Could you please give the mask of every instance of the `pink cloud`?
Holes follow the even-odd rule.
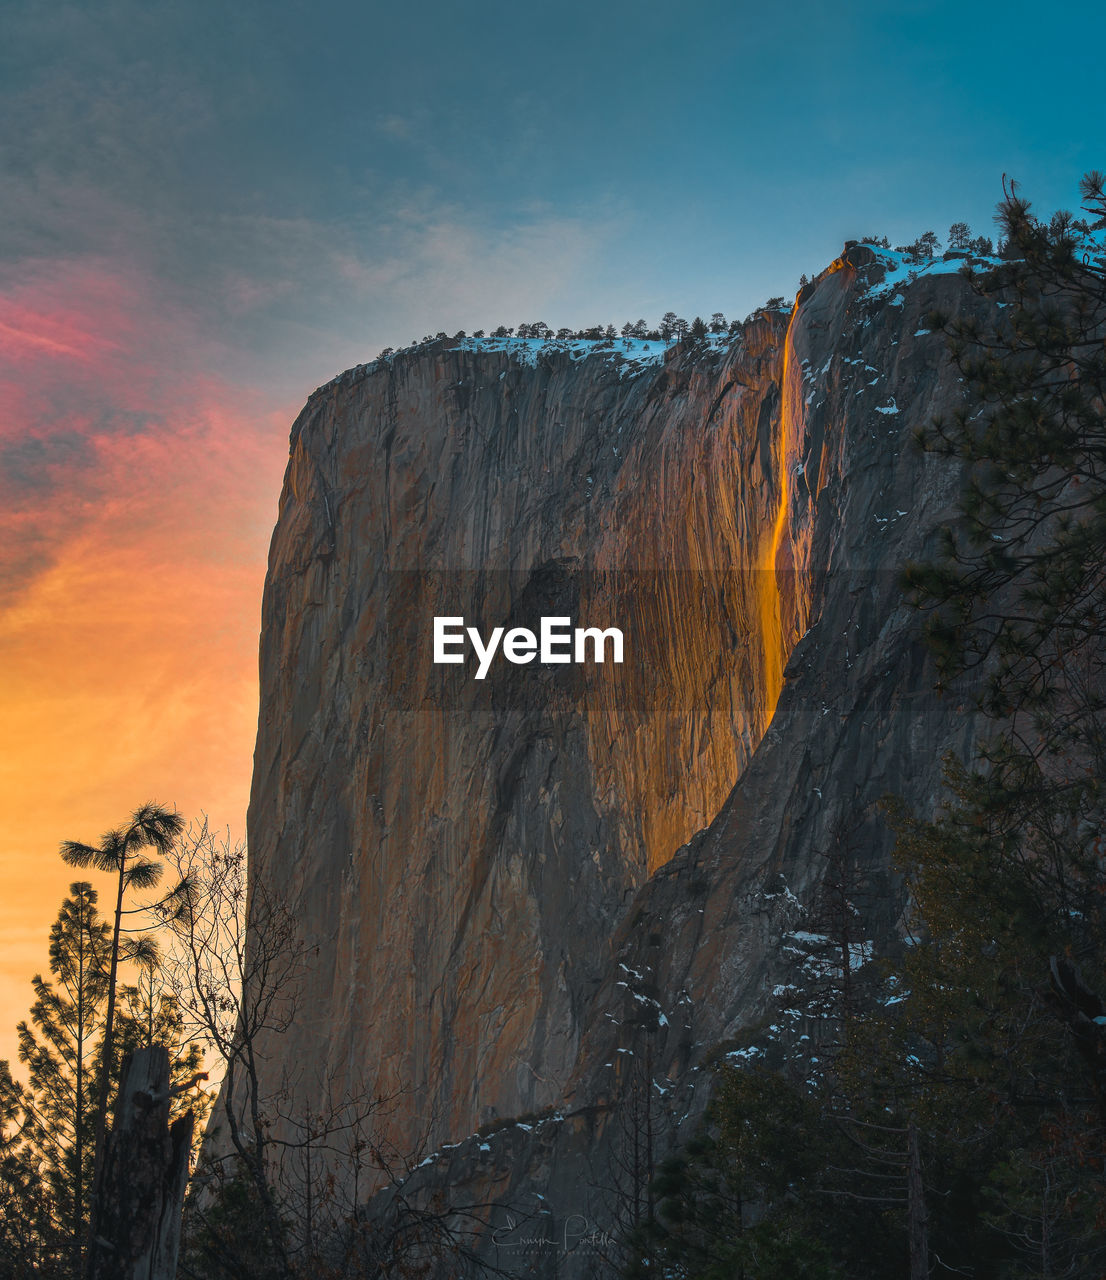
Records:
[[[4,365],[27,359],[52,362],[69,360],[87,362],[121,349],[120,341],[128,337],[130,311],[118,281],[95,265],[36,264],[24,270],[19,281],[0,292],[0,332],[3,336]]]
[[[0,976],[0,1056],[14,1056],[13,1027],[27,1009],[30,975],[45,965],[47,932],[73,874],[55,854],[61,838],[91,839],[149,798],[177,804],[187,815],[204,809],[242,835],[256,720],[257,631],[266,551],[287,451],[287,431],[296,405],[275,403],[265,389],[214,374],[216,347],[200,318],[166,301],[153,279],[92,260],[36,264],[0,293],[0,459],[4,488],[0,512],[0,569],[7,583],[0,601],[0,642],[6,751],[0,759],[0,870],[6,886],[0,914],[6,961]]]

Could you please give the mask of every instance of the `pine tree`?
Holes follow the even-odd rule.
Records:
[[[995,268],[971,277],[980,294],[1004,302],[1005,311],[986,330],[977,318],[933,314],[928,320],[949,334],[951,354],[971,392],[970,401],[950,419],[937,420],[920,438],[927,449],[963,460],[973,469],[960,528],[948,531],[937,563],[912,567],[906,582],[918,603],[934,611],[926,629],[947,675],[998,659],[988,676],[987,711],[1001,717],[1023,698],[1040,704],[1061,679],[1062,655],[1102,634],[1103,550],[1106,545],[1106,427],[1101,408],[1106,387],[1106,258],[1087,252],[1070,219],[1045,226],[1031,216],[1028,203],[1014,195],[999,209],[1014,256]],[[1085,192],[1105,220],[1106,201],[1090,176]]]
[[[971,228],[966,222],[958,221],[950,225],[948,233],[948,248],[952,251],[968,251],[971,241]]]
[[[149,803],[135,810],[128,826],[105,833],[98,847],[74,841],[62,842],[61,857],[70,865],[107,872],[116,875],[116,902],[107,969],[107,985],[102,1047],[95,1106],[94,1160],[92,1194],[95,1199],[102,1166],[114,1048],[114,1023],[119,960],[124,958],[122,932],[125,896],[130,891],[152,888],[159,882],[162,864],[144,857],[144,851],[151,848],[164,855],[184,829],[183,819],[177,813]],[[182,882],[165,898],[166,904],[177,896],[186,897],[187,885]]]
[[[931,261],[940,250],[940,242],[934,231],[930,230],[924,233],[916,240],[908,245],[896,247],[896,252],[902,252],[913,262],[920,262]]]
[[[989,1197],[993,1248],[1016,1254],[1029,1241],[1037,1274],[1099,1275],[1106,1252],[1106,940],[1106,783],[1106,278],[1106,256],[1087,224],[1064,212],[1042,223],[1013,188],[999,210],[1007,247],[1005,262],[971,277],[979,294],[997,303],[985,322],[974,315],[928,317],[930,328],[943,328],[969,393],[962,410],[921,434],[925,447],[959,460],[969,471],[960,520],[948,530],[938,559],[910,569],[905,582],[916,603],[930,611],[926,630],[945,681],[973,673],[990,729],[970,765],[948,762],[948,801],[935,822],[922,823],[899,813],[900,847],[927,942],[913,949],[903,972],[911,997],[899,1007],[905,1030],[886,1056],[892,1062],[909,1034],[915,1038],[916,1086],[961,1152],[974,1143],[974,1177]],[[1086,210],[1101,231],[1106,225],[1102,175],[1091,174],[1081,184]]]
[[[6,1280],[28,1280],[32,1277],[61,1276],[71,1269],[66,1265],[67,1243],[58,1229],[53,1198],[43,1177],[38,1152],[41,1145],[41,1129],[35,1118],[30,1094],[12,1077],[7,1061],[0,1061],[0,1275]]]
[[[36,998],[30,1012],[30,1022],[18,1025],[20,1060],[27,1066],[37,1128],[37,1143],[45,1179],[57,1206],[59,1225],[70,1246],[76,1264],[87,1225],[93,1163],[95,1050],[103,1027],[110,948],[109,927],[99,916],[96,891],[88,882],[74,882],[51,930],[49,960],[52,983],[37,975],[32,979]]]
[[[80,1275],[91,1207],[94,1164],[96,1082],[106,1074],[111,1096],[126,1052],[156,1042],[169,1048],[174,1089],[173,1116],[194,1109],[201,1123],[210,1101],[194,1087],[202,1077],[199,1045],[182,1045],[182,1020],[176,998],[158,982],[157,951],[148,937],[122,946],[120,956],[139,965],[138,984],[120,987],[115,1030],[107,1060],[105,1028],[112,945],[111,926],[99,916],[96,891],[88,882],[73,883],[50,933],[50,980],[34,976],[35,1000],[28,1020],[18,1026],[19,1056],[29,1072],[26,1090],[12,1080],[6,1064],[0,1064],[0,1206],[9,1223],[21,1221],[20,1230],[0,1231],[0,1276],[49,1273],[44,1259],[52,1259],[69,1278]]]
[[[1091,1269],[1106,1256],[1106,1238],[1093,1222],[1106,1204],[1095,1063],[1082,1054],[1087,1042],[1070,1035],[1065,1001],[1050,980],[1050,956],[1070,954],[1083,928],[1102,934],[1101,890],[1039,852],[1056,814],[1012,812],[1008,797],[989,770],[947,762],[948,800],[935,821],[921,822],[892,805],[899,863],[911,880],[913,942],[895,968],[895,1001],[858,1036],[852,1057],[854,1080],[925,1128],[936,1157],[932,1180],[942,1191],[937,1227],[941,1256],[960,1267],[1015,1256],[1027,1227],[1026,1205],[1036,1198],[1052,1261],[1043,1274],[1099,1275],[1098,1270],[1064,1270],[1079,1257]],[[1060,904],[1065,898],[1092,908],[1085,920]],[[1096,956],[1083,956],[1097,968],[1102,962],[1101,943]],[[1045,1186],[1064,1194],[1049,1204]]]
[[[716,1070],[716,1090],[700,1133],[677,1155],[664,1163],[653,1187],[658,1212],[631,1237],[632,1255],[624,1274],[635,1279],[657,1274],[689,1280],[729,1280],[733,1277],[763,1280],[869,1280],[906,1272],[904,1268],[888,1269],[889,1256],[906,1251],[882,1218],[881,1207],[868,1204],[863,1198],[841,1199],[836,1194],[843,1166],[856,1163],[854,1146],[818,1101],[780,1072],[727,1066]]]

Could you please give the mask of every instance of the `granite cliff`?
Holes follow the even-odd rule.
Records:
[[[966,749],[973,731],[963,695],[934,693],[933,671],[897,585],[898,568],[925,553],[956,502],[956,472],[912,446],[912,429],[956,403],[960,389],[926,311],[981,306],[947,262],[919,270],[865,245],[853,246],[798,297],[792,312],[762,312],[738,334],[700,346],[440,340],[348,372],[315,393],[296,422],[266,583],[261,644],[261,709],[249,822],[251,874],[290,904],[313,956],[293,1027],[267,1048],[271,1088],[283,1080],[305,1108],[330,1090],[402,1090],[383,1123],[398,1150],[433,1149],[411,1185],[528,1208],[541,1216],[546,1245],[521,1244],[501,1222],[483,1244],[509,1270],[583,1275],[600,1263],[593,1240],[611,1221],[610,1172],[630,1097],[643,1088],[665,1114],[656,1141],[667,1144],[699,1114],[704,1060],[721,1044],[748,1056],[812,1031],[800,1000],[810,910],[834,840],[856,847],[872,890],[859,962],[897,943],[904,904],[877,801],[891,791],[924,810],[935,802],[942,752]],[[623,666],[495,665],[482,683],[469,665],[434,666],[430,646],[434,615],[463,616],[486,631],[554,615],[625,631]]]

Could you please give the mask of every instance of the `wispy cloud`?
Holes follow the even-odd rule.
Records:
[[[8,970],[28,975],[42,964],[42,945],[70,874],[54,854],[60,838],[89,838],[150,797],[242,827],[257,717],[256,652],[265,552],[275,514],[290,422],[311,387],[347,366],[429,330],[469,328],[541,314],[595,262],[605,230],[532,211],[517,226],[482,226],[414,192],[354,219],[326,222],[300,217],[217,214],[153,232],[139,209],[81,187],[70,201],[52,186],[49,240],[71,246],[50,256],[36,239],[0,273],[0,447],[0,658],[5,670],[3,709],[7,750],[0,762],[0,844],[5,882],[0,931],[8,939]],[[0,976],[0,1039],[26,1007],[26,988]],[[14,936],[28,918],[39,925]]]
[[[271,113],[284,107],[285,79],[256,67],[292,55],[272,42],[259,41],[246,68],[230,43],[217,47],[191,7],[112,0],[94,9],[68,0],[50,9],[16,0],[0,60],[5,128],[0,144],[0,651],[5,751],[0,756],[0,937],[0,1058],[11,1053],[11,1029],[27,1007],[26,979],[44,964],[46,935],[72,874],[55,855],[60,838],[90,839],[151,797],[242,830],[257,717],[257,638],[266,549],[276,511],[290,423],[309,390],[342,369],[423,334],[540,318],[556,323],[575,303],[616,231],[613,216],[443,195],[441,179],[455,162],[425,106],[372,107],[356,140],[367,150],[344,176],[337,150],[321,161],[329,176],[316,193],[313,163],[285,169],[271,150]],[[212,22],[235,20],[211,4]]]
[[[22,339],[0,342],[0,657],[5,672],[3,710],[5,751],[0,759],[0,833],[5,893],[0,912],[7,971],[22,971],[24,984],[0,984],[0,1015],[5,1033],[26,1008],[26,978],[43,964],[46,933],[71,874],[54,854],[61,837],[89,838],[153,795],[193,813],[204,807],[241,829],[256,720],[256,638],[265,549],[278,493],[293,402],[280,402],[263,388],[211,373],[213,347],[202,318],[166,301],[158,281],[104,257],[27,262],[0,290],[0,321]]]
[[[384,136],[394,139],[406,141],[411,138],[415,130],[415,121],[409,116],[390,113],[380,118],[376,124],[377,132]]]

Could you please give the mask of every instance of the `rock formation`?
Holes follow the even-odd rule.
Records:
[[[932,808],[943,751],[967,749],[973,726],[956,691],[940,696],[896,572],[928,551],[954,504],[958,475],[912,445],[912,430],[957,402],[957,380],[925,312],[981,305],[946,263],[913,272],[896,256],[853,245],[784,312],[763,312],[732,339],[677,347],[442,340],[348,372],[315,393],[296,422],[266,583],[261,644],[261,709],[249,822],[251,872],[292,906],[313,956],[293,1027],[268,1047],[270,1080],[310,1107],[326,1092],[403,1090],[384,1121],[397,1150],[440,1150],[417,1177],[542,1210],[552,1244],[512,1249],[507,1236],[484,1242],[502,1265],[585,1275],[598,1254],[583,1237],[602,1232],[618,1108],[634,1078],[665,1099],[671,1134],[702,1105],[701,1066],[708,1052],[766,1022],[777,1041],[801,1031],[774,1013],[802,966],[802,923],[825,867],[819,855],[846,828],[879,890],[868,924],[872,950],[895,945],[903,904],[877,802],[887,791]],[[625,632],[623,665],[493,665],[482,682],[471,665],[432,664],[433,616],[462,616],[485,633],[554,615]]]

